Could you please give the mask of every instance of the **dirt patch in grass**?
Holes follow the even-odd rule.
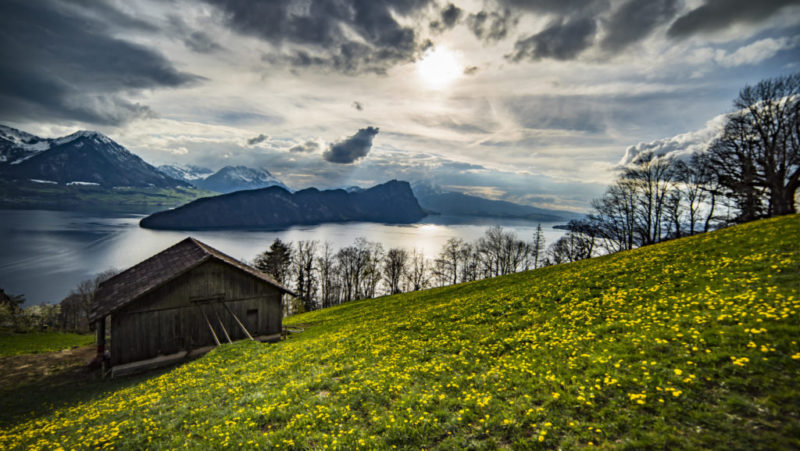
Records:
[[[19,386],[48,380],[48,382],[63,384],[86,379],[89,374],[87,364],[96,354],[96,346],[88,345],[55,352],[39,353],[0,357],[0,392]]]

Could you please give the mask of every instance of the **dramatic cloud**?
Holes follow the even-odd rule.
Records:
[[[252,146],[261,143],[269,139],[269,136],[268,136],[264,134],[258,134],[260,135],[254,137],[247,140],[247,145]]]
[[[336,143],[333,143],[323,154],[323,158],[329,162],[343,164],[350,164],[366,156],[369,152],[372,146],[372,142],[379,129],[375,127],[361,128],[355,135]]]
[[[551,58],[561,60],[574,59],[578,54],[591,45],[597,28],[596,20],[591,17],[584,17],[565,20],[560,19],[552,23],[542,31],[524,39],[518,40],[515,44],[513,52],[506,57],[510,60],[516,62],[526,59],[537,60],[543,58]]]
[[[798,0],[706,0],[704,4],[678,18],[671,26],[668,32],[669,36],[679,38],[699,33],[715,32],[738,23],[758,23],[768,18],[785,7],[798,4]]]
[[[102,124],[121,124],[135,118],[154,114],[148,107],[128,100],[128,94],[147,89],[184,86],[200,78],[177,70],[168,60],[154,50],[110,36],[113,30],[130,29],[141,31],[152,31],[149,25],[137,19],[129,17],[107,5],[97,4],[91,10],[67,3],[10,0],[0,3],[0,114],[1,120],[63,120]]]
[[[650,142],[643,142],[628,147],[619,163],[620,166],[626,166],[635,163],[645,156],[654,156],[658,158],[681,159],[686,159],[695,153],[704,152],[712,141],[720,135],[726,119],[726,115],[719,115],[706,123],[704,128],[672,137],[660,139]]]
[[[451,3],[441,11],[439,19],[430,24],[431,29],[435,31],[442,31],[453,28],[459,20],[463,14],[463,10]]]
[[[430,0],[322,0],[310,2],[303,1],[270,0],[258,2],[250,2],[238,0],[205,0],[221,9],[227,25],[239,32],[256,36],[272,44],[278,50],[267,56],[266,61],[274,63],[283,62],[297,67],[319,66],[350,74],[366,72],[384,73],[388,68],[398,63],[413,61],[418,51],[429,44],[419,40],[415,30],[398,22],[395,15],[408,16],[427,8]]]
[[[517,18],[512,15],[510,9],[504,9],[499,11],[481,11],[476,14],[470,14],[467,20],[468,27],[478,38],[488,43],[502,40],[507,36],[511,28],[515,26]]]
[[[600,45],[606,50],[617,51],[639,41],[649,35],[655,27],[670,20],[676,13],[679,0],[630,0],[613,13],[605,25],[606,34]]]

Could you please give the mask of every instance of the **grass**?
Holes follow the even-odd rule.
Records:
[[[600,258],[461,285],[358,302],[289,318],[285,323],[305,330],[276,345],[242,342],[221,347],[198,360],[161,375],[117,389],[98,383],[98,396],[61,404],[44,414],[21,416],[0,432],[0,448],[55,447],[74,448],[110,446],[126,449],[187,447],[199,449],[268,447],[296,449],[475,448],[666,448],[788,449],[800,447],[800,250],[800,217],[796,215],[744,225]]]
[[[39,353],[57,351],[74,347],[86,345],[94,343],[94,335],[90,334],[80,334],[56,332],[32,332],[28,333],[18,333],[0,334],[0,357],[15,355]]]

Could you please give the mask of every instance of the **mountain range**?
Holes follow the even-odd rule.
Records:
[[[0,124],[0,208],[23,208],[115,210],[151,212],[157,209],[169,208],[202,197],[275,187],[268,198],[272,205],[299,200],[306,204],[287,207],[282,210],[300,224],[357,220],[369,220],[369,212],[359,210],[359,196],[378,187],[366,190],[357,186],[336,190],[321,191],[311,188],[297,192],[297,198],[291,197],[292,190],[266,170],[239,166],[226,166],[215,172],[207,168],[190,165],[164,165],[156,168],[103,134],[92,131],[81,131],[59,138],[43,138]],[[407,218],[420,215],[415,209],[431,214],[462,216],[513,218],[556,223],[581,216],[572,212],[539,208],[449,191],[425,182],[415,182],[412,190],[394,189],[400,203],[407,203],[407,209],[396,218],[384,211],[385,205],[375,205],[377,222],[407,222]],[[261,217],[254,220],[257,225],[267,227],[279,226],[281,221]],[[320,210],[316,215],[308,212],[313,204]],[[218,201],[224,203],[244,198],[225,198]],[[331,200],[332,204],[327,205],[317,199]],[[231,212],[240,222],[241,213]],[[286,219],[281,225],[291,225],[291,219]],[[396,201],[385,197],[388,206]],[[337,215],[335,208],[343,208]],[[257,216],[263,213],[247,212]],[[349,196],[347,201],[341,195]]]
[[[27,209],[76,210],[100,212],[146,213],[176,206],[213,193],[195,187],[189,183],[166,175],[105,135],[92,131],[81,131],[59,138],[43,138],[9,127],[0,125],[0,208]]]
[[[6,179],[65,185],[78,185],[101,186],[106,188],[125,187],[187,188],[192,186],[185,182],[171,178],[103,134],[92,131],[80,131],[64,137],[53,139],[44,139],[4,126],[1,130],[2,155],[0,153],[0,174]]]
[[[583,215],[569,211],[548,209],[518,204],[506,201],[486,199],[480,197],[452,191],[447,191],[440,187],[426,182],[419,181],[413,184],[412,189],[422,208],[428,211],[450,216],[467,216],[522,219],[545,222],[559,222],[582,217]]]
[[[419,205],[408,182],[394,180],[368,189],[350,192],[341,189],[321,191],[313,187],[292,193],[278,186],[254,190],[241,191],[208,198],[199,199],[181,207],[156,213],[141,220],[140,225],[145,228],[179,230],[255,228],[278,228],[296,225],[310,225],[323,223],[356,221],[390,223],[413,223],[427,215]]]
[[[244,166],[226,166],[215,172],[209,169],[197,166],[163,165],[157,168],[169,176],[182,180],[195,186],[206,190],[221,193],[229,193],[237,191],[264,188],[272,186],[278,186],[289,191],[293,191],[281,181],[264,169],[257,169]]]

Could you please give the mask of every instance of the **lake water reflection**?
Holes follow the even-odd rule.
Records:
[[[358,236],[381,243],[385,249],[396,247],[421,250],[428,257],[434,257],[448,238],[455,237],[471,242],[477,239],[493,224],[515,231],[522,239],[531,240],[538,223],[523,220],[430,216],[413,225],[394,225],[366,223],[325,224],[313,226],[299,226],[277,231],[254,230],[250,231],[157,231],[138,228],[141,215],[102,215],[74,212],[34,210],[0,210],[0,287],[10,294],[25,294],[28,305],[44,302],[59,302],[78,282],[111,267],[124,269],[164,249],[190,235],[236,258],[249,261],[266,249],[277,236],[286,241],[310,240],[329,241],[336,248],[351,245]],[[542,223],[546,241],[550,244],[564,233],[551,227],[558,223]]]

